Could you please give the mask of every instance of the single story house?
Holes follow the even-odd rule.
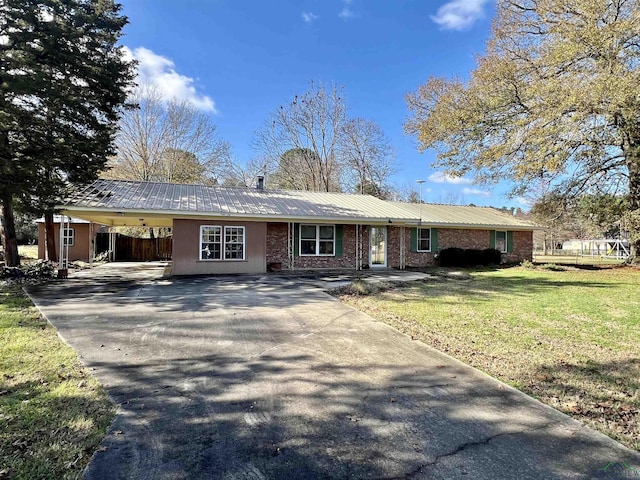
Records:
[[[61,238],[63,246],[68,247],[68,260],[71,261],[79,260],[89,262],[95,255],[95,243],[96,235],[103,226],[81,218],[66,218],[62,232],[62,238],[60,234],[61,222],[61,215],[54,215],[54,237],[56,252],[58,252]],[[46,259],[45,242],[45,225],[44,218],[36,220],[38,228],[38,259]]]
[[[434,253],[445,247],[480,248],[494,247],[503,251],[505,261],[531,260],[533,247],[532,234],[536,226],[491,208],[399,203],[385,201],[366,195],[265,189],[261,180],[256,188],[245,188],[114,180],[98,180],[74,193],[60,207],[64,214],[109,226],[171,227],[173,231],[172,275],[251,273],[263,273],[269,269],[278,270],[396,268],[419,267],[434,264]]]

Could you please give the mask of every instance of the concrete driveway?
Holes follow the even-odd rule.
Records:
[[[85,473],[87,479],[395,479],[482,479],[625,478],[640,474],[640,455],[483,374],[397,332],[323,293],[313,281],[288,276],[161,278],[162,266],[107,265],[46,287],[31,288],[29,294],[66,341],[76,349],[119,407],[118,416]]]

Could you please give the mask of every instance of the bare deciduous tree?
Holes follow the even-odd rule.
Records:
[[[347,120],[343,127],[340,145],[340,156],[344,170],[343,180],[349,191],[362,194],[369,194],[379,197],[384,197],[389,190],[387,183],[388,179],[396,170],[394,155],[390,142],[376,122],[359,118]]]
[[[160,93],[155,87],[143,84],[136,91],[132,99],[139,107],[126,112],[120,122],[120,129],[116,139],[117,151],[116,156],[110,160],[110,169],[103,173],[103,178],[108,178],[185,183],[208,183],[214,181],[221,173],[229,161],[229,145],[217,136],[217,127],[206,113],[198,110],[187,101],[175,99],[165,101]]]
[[[346,190],[382,196],[389,190],[386,184],[388,178],[395,170],[393,155],[389,142],[375,122],[362,119],[349,119],[346,104],[341,90],[335,84],[328,87],[312,82],[308,91],[272,113],[264,127],[256,135],[255,146],[266,158],[265,172],[269,176],[269,184],[276,187],[302,190],[325,191],[337,191]]]
[[[272,113],[264,127],[257,133],[255,145],[268,161],[270,170],[278,173],[274,178],[292,179],[304,175],[304,188],[316,191],[334,191],[339,189],[339,169],[338,152],[341,130],[346,118],[346,106],[340,90],[335,84],[327,88],[321,84],[316,84],[312,82],[309,91],[300,96],[296,96],[288,105],[282,106]],[[291,188],[302,188],[296,182]]]

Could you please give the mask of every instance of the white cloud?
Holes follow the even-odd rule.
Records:
[[[491,196],[491,192],[478,189],[465,187],[464,189],[463,187],[462,193],[466,195],[473,195],[487,197]]]
[[[450,175],[443,172],[435,172],[428,177],[428,180],[434,183],[440,183],[459,184],[457,185],[464,184],[471,184],[472,180],[462,177],[455,177]]]
[[[302,14],[302,18],[305,23],[311,23],[317,19],[319,17],[311,12],[303,12]]]
[[[515,198],[515,199],[518,204],[521,205],[526,208],[531,208],[534,204],[533,200],[520,196],[519,196]]]
[[[174,62],[168,58],[161,56],[146,48],[140,47],[133,50],[123,46],[125,58],[137,60],[138,83],[147,83],[155,87],[162,95],[165,100],[177,99],[187,101],[197,109],[217,113],[214,100],[210,97],[198,92],[194,84],[194,79],[176,72]]]
[[[339,17],[343,19],[347,19],[353,17],[354,15],[353,11],[347,6],[345,6],[338,15]]]
[[[432,20],[446,30],[463,30],[469,27],[484,15],[485,6],[489,3],[489,0],[451,0],[439,8],[435,16],[431,16]]]

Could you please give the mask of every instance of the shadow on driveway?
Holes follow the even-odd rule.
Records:
[[[95,275],[29,291],[38,306],[93,371],[120,408],[113,426],[86,471],[86,479],[310,479],[314,478],[359,479],[468,479],[608,478],[600,469],[611,462],[622,462],[640,470],[640,455],[489,377],[395,331],[293,277],[201,277],[174,279],[150,278],[109,282]]]

